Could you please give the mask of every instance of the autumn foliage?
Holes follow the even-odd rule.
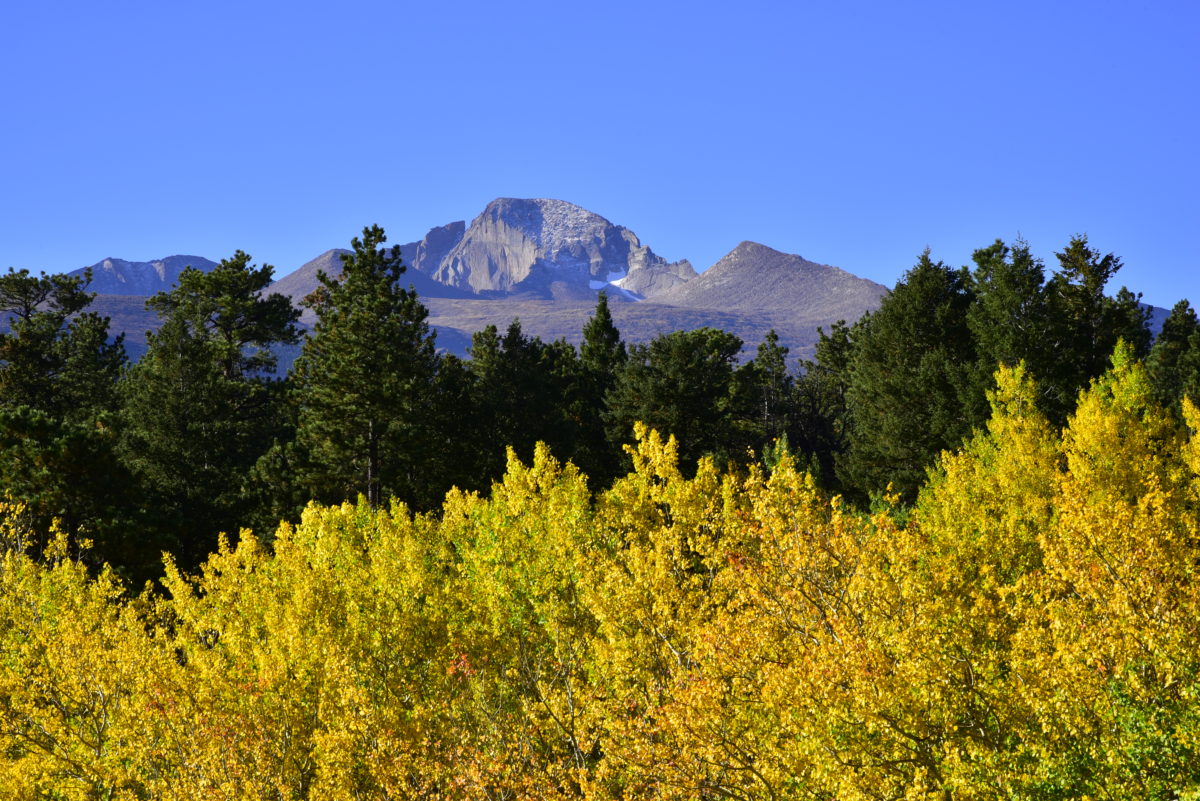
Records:
[[[452,491],[438,515],[413,515],[403,506],[309,506],[301,522],[261,539],[244,530],[189,577],[168,564],[162,588],[131,598],[112,575],[88,573],[61,534],[39,561],[22,552],[21,509],[9,507],[0,574],[0,797],[16,799],[477,799],[805,799],[1194,798],[1200,793],[1200,412],[1185,403],[1186,426],[1158,405],[1142,366],[1119,348],[1112,369],[1085,392],[1066,428],[1058,432],[1035,409],[1036,389],[1021,367],[999,371],[990,420],[958,453],[945,453],[910,511],[882,508],[872,517],[823,494],[785,455],[774,468],[724,472],[705,459],[690,478],[679,471],[676,443],[640,427],[631,473],[594,498],[580,472],[539,448],[530,466],[513,458],[488,498]]]

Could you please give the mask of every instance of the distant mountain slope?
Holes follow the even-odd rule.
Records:
[[[624,341],[628,343],[647,343],[657,335],[679,330],[692,330],[703,327],[719,328],[740,337],[744,342],[743,358],[751,358],[768,331],[775,328],[782,344],[790,348],[790,365],[799,357],[811,357],[817,338],[816,324],[799,320],[782,311],[757,312],[669,306],[652,301],[639,303],[611,303],[609,309]],[[594,303],[503,298],[497,299],[459,299],[431,298],[424,301],[430,312],[429,322],[438,331],[438,347],[464,357],[473,333],[492,323],[503,331],[514,318],[520,319],[523,333],[550,341],[560,338],[577,345],[582,341],[582,327],[594,312]],[[828,327],[832,320],[819,322]]]
[[[185,268],[189,266],[208,273],[218,264],[200,256],[176,255],[148,262],[132,262],[121,259],[107,258],[91,266],[92,278],[89,290],[101,294],[149,296],[172,288]],[[88,268],[81,268],[67,274],[82,277]]]
[[[797,255],[784,253],[754,242],[745,241],[695,279],[658,295],[653,299],[660,304],[692,308],[705,308],[749,312],[785,312],[799,321],[820,321],[833,322],[839,319],[856,320],[865,310],[876,308],[889,290],[884,286],[831,266],[811,262]]]
[[[322,271],[331,276],[341,275],[343,255],[353,252],[345,249],[331,249],[270,285],[269,292],[287,295],[297,307],[319,284],[317,274]],[[401,280],[404,285],[413,288],[422,299],[436,297],[465,298],[474,296],[469,292],[442,285],[412,267],[412,255],[420,243],[410,243],[402,246],[402,255],[407,268]],[[305,309],[302,319],[310,324],[316,319],[310,310]]]

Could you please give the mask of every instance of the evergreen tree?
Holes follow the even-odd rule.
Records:
[[[737,424],[734,362],[742,346],[741,340],[732,334],[709,327],[691,331],[680,331],[658,336],[647,345],[633,345],[627,361],[606,401],[605,421],[611,442],[616,445],[632,441],[634,424],[641,421],[664,435],[674,434],[679,442],[681,463],[692,467],[702,455],[709,454],[722,461],[743,456]]]
[[[1108,369],[1110,357],[1118,341],[1122,339],[1131,345],[1136,357],[1143,358],[1148,354],[1151,339],[1148,324],[1148,313],[1138,302],[1140,297],[1122,287],[1111,299],[1105,293],[1106,286],[1122,266],[1122,261],[1111,253],[1103,255],[1089,246],[1086,236],[1075,236],[1062,252],[1056,254],[1059,264],[1059,272],[1048,282],[1047,293],[1052,324],[1047,340],[1052,360],[1045,375],[1036,377],[1054,387],[1055,397],[1048,398],[1048,415],[1054,423],[1062,423],[1073,408],[1079,392]]]
[[[1018,240],[1011,248],[998,238],[990,247],[976,250],[973,256],[975,267],[971,277],[973,301],[968,311],[968,322],[977,350],[979,363],[976,381],[981,385],[976,395],[981,399],[989,388],[998,365],[1015,366],[1023,361],[1029,373],[1034,376],[1043,392],[1055,396],[1059,395],[1050,381],[1052,354],[1049,349],[1052,320],[1046,290],[1043,263],[1032,255],[1028,243]],[[1047,403],[1043,401],[1042,410],[1046,411]]]
[[[814,360],[802,362],[802,373],[794,382],[792,397],[794,425],[788,443],[796,453],[806,455],[809,467],[823,485],[832,490],[840,489],[835,466],[848,446],[849,418],[846,397],[855,335],[863,329],[870,316],[869,312],[852,326],[841,320],[832,325],[829,334],[819,327]]]
[[[24,502],[32,550],[39,550],[54,518],[68,534],[93,540],[97,558],[127,562],[138,538],[126,519],[129,480],[116,459],[112,414],[116,405],[115,383],[125,359],[122,337],[109,340],[107,318],[86,310],[94,295],[85,290],[91,276],[31,275],[29,270],[11,270],[0,278],[0,313],[8,322],[8,330],[0,335],[0,484],[8,500]]]
[[[848,449],[838,465],[842,480],[862,496],[884,490],[890,483],[905,499],[911,499],[925,478],[926,470],[942,450],[956,447],[985,417],[975,378],[976,354],[967,318],[972,298],[967,270],[955,270],[931,259],[927,250],[855,335],[846,393],[851,429]]]
[[[23,406],[39,410],[56,419],[82,421],[115,408],[115,382],[126,359],[122,336],[108,340],[109,319],[85,310],[95,295],[85,290],[91,273],[82,278],[64,275],[32,276],[28,270],[11,270],[0,278],[0,313],[8,322],[8,331],[0,335],[0,408],[14,409]]]
[[[1183,397],[1191,398],[1195,402],[1200,402],[1200,323],[1188,300],[1181,300],[1173,308],[1154,343],[1146,362],[1147,373],[1153,385],[1157,399],[1164,407],[1179,410]]]
[[[283,294],[262,295],[273,279],[271,265],[252,266],[248,255],[239,251],[208,273],[187,267],[172,290],[151,297],[145,304],[163,320],[158,331],[148,336],[148,353],[128,371],[121,384],[124,423],[122,452],[128,465],[139,479],[160,532],[173,536],[175,541],[161,543],[175,551],[185,564],[196,564],[215,547],[218,532],[235,532],[247,521],[253,502],[247,487],[250,470],[275,439],[285,436],[282,384],[271,377],[277,360],[270,347],[298,341],[298,312]]]
[[[598,293],[597,304],[592,316],[582,329],[582,342],[580,350],[580,359],[585,370],[599,380],[602,390],[606,391],[615,381],[616,374],[624,364],[627,358],[626,348],[616,327],[611,314],[606,293],[602,291]]]
[[[536,442],[545,442],[558,457],[566,459],[574,456],[579,428],[570,413],[576,405],[571,395],[578,384],[579,363],[574,347],[562,340],[547,345],[538,338],[524,335],[519,320],[513,320],[502,337],[492,324],[474,335],[469,365],[474,378],[475,407],[482,434],[480,442],[483,474],[489,483],[504,474],[506,448],[512,447],[521,459],[531,459]]]
[[[604,423],[605,399],[616,383],[617,377],[627,360],[627,350],[610,312],[607,295],[602,291],[598,296],[595,312],[582,329],[579,384],[575,394],[577,408],[571,412],[578,428],[578,441],[574,461],[588,477],[593,490],[606,487],[619,475],[624,455],[609,442]]]
[[[362,493],[370,504],[379,506],[389,495],[410,503],[426,501],[436,479],[427,473],[435,437],[432,390],[438,363],[434,337],[427,322],[428,312],[412,290],[402,288],[399,282],[404,270],[399,246],[385,249],[386,236],[379,226],[368,227],[352,241],[353,252],[344,255],[341,277],[319,273],[320,286],[306,302],[317,314],[317,322],[294,367],[295,397],[298,410],[297,445],[305,454],[296,464],[308,498],[336,502]]]
[[[793,422],[793,399],[794,381],[787,368],[786,361],[790,349],[781,345],[776,331],[772,328],[758,347],[755,357],[740,368],[737,373],[739,391],[742,397],[740,405],[746,415],[746,432],[753,444],[761,453],[763,448],[779,438],[788,438]]]

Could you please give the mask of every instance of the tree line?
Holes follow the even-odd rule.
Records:
[[[134,581],[157,575],[163,550],[192,570],[215,548],[218,532],[273,531],[280,520],[296,520],[310,500],[329,505],[362,496],[374,507],[396,499],[417,510],[437,510],[449,488],[485,492],[504,472],[506,447],[529,460],[538,441],[582,470],[593,490],[603,490],[633,467],[626,449],[638,421],[677,438],[685,472],[706,455],[722,465],[774,464],[788,451],[823,487],[860,506],[910,504],[940,452],[955,448],[986,422],[995,367],[1023,363],[1038,385],[1037,409],[1055,426],[1064,426],[1080,392],[1105,369],[1118,340],[1145,362],[1159,401],[1171,409],[1200,385],[1200,324],[1187,301],[1179,302],[1152,346],[1145,312],[1129,290],[1105,293],[1121,262],[1077,237],[1061,252],[1051,275],[1023,242],[997,242],[974,253],[972,268],[951,268],[924,253],[875,312],[821,334],[813,361],[792,361],[772,331],[749,360],[739,365],[740,339],[716,328],[664,334],[645,344],[624,344],[602,294],[579,346],[527,336],[516,319],[504,332],[491,326],[475,334],[467,361],[438,352],[425,307],[405,284],[399,251],[376,225],[354,239],[339,276],[320,274],[318,289],[304,301],[317,320],[306,336],[290,299],[267,293],[273,270],[239,251],[208,273],[188,268],[173,289],[147,300],[162,321],[142,359],[129,365],[120,338],[110,340],[107,320],[90,311],[85,279],[12,271],[0,278],[0,309],[10,317],[9,331],[0,336],[0,484],[22,507],[31,546],[42,547],[53,520],[73,537],[92,540],[91,558],[117,566]],[[274,349],[304,343],[288,375],[278,375]]]

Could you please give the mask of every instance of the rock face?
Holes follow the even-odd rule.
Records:
[[[218,264],[202,257],[182,255],[176,255],[149,262],[132,262],[120,259],[107,258],[92,266],[92,281],[87,289],[95,293],[140,296],[148,296],[173,288],[183,270],[189,266],[205,272],[211,271]],[[67,274],[83,277],[86,267]]]
[[[481,296],[520,294],[533,297],[594,296],[597,290],[608,289],[612,295],[641,299],[666,290],[696,276],[695,271],[687,261],[670,263],[644,246],[632,232],[578,206],[560,200],[498,198],[465,228],[461,222],[434,229],[414,248],[413,266],[439,283]]]
[[[655,296],[655,302],[674,306],[748,312],[783,311],[799,320],[856,320],[865,310],[876,308],[889,289],[881,285],[831,266],[811,262],[797,255],[784,253],[754,242],[745,241],[695,279]]]

